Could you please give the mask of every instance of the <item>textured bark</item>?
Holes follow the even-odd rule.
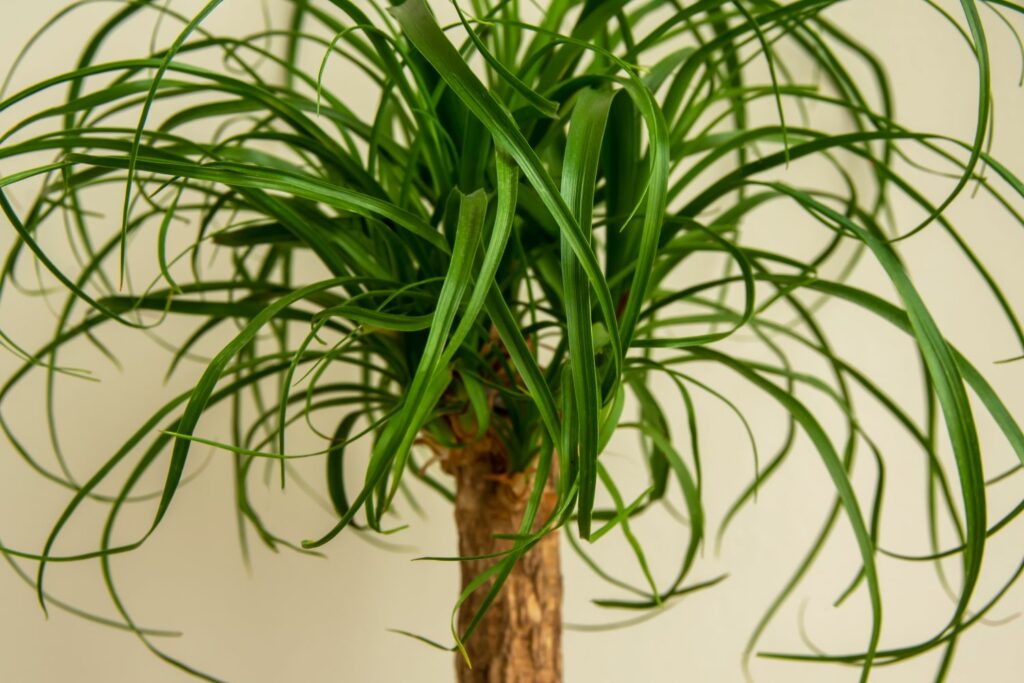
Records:
[[[562,683],[561,624],[562,585],[558,539],[556,531],[545,537],[518,561],[491,607],[465,644],[473,667],[467,667],[460,654],[455,655],[459,683]],[[528,473],[506,474],[506,458],[499,441],[489,436],[467,448],[448,452],[443,466],[457,478],[455,515],[459,536],[459,551],[461,556],[480,556],[508,549],[513,541],[494,538],[495,534],[518,533],[533,477]],[[488,582],[465,601],[459,610],[459,629],[463,631],[484,599],[492,582]],[[496,559],[465,561],[461,563],[463,589]],[[537,516],[538,525],[551,515],[555,496],[549,487]]]

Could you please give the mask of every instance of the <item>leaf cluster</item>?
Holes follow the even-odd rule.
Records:
[[[491,431],[505,444],[509,470],[538,472],[520,535],[490,573],[492,598],[513,564],[544,534],[573,527],[572,545],[600,575],[632,597],[598,602],[611,609],[654,610],[712,582],[687,583],[707,540],[696,394],[724,402],[747,425],[739,405],[695,372],[698,366],[719,366],[745,381],[786,414],[786,435],[718,525],[720,535],[786,461],[801,431],[810,439],[834,486],[835,499],[820,535],[753,635],[749,649],[810,567],[841,517],[853,530],[862,563],[845,597],[862,585],[870,597],[872,628],[863,648],[850,654],[770,655],[854,665],[863,672],[938,649],[942,680],[958,640],[1015,581],[979,607],[974,600],[987,539],[1018,518],[1024,503],[992,522],[974,412],[979,406],[991,416],[1024,466],[1024,433],[984,377],[941,333],[900,258],[899,242],[927,229],[946,232],[987,287],[1022,349],[1024,336],[1010,300],[946,215],[945,209],[972,184],[1022,221],[1013,204],[1024,184],[987,152],[992,129],[991,71],[982,12],[1011,26],[1022,7],[1004,0],[961,0],[959,17],[934,8],[956,27],[978,67],[977,127],[969,142],[904,129],[896,120],[884,65],[826,15],[836,0],[634,0],[553,0],[541,10],[515,0],[470,0],[442,27],[423,0],[363,7],[347,0],[291,0],[289,24],[252,35],[215,34],[208,19],[232,4],[211,0],[193,17],[151,0],[124,0],[84,45],[75,67],[3,98],[0,112],[22,112],[0,140],[0,207],[18,238],[4,262],[0,287],[18,287],[25,261],[61,285],[64,295],[50,342],[28,351],[5,324],[2,343],[23,362],[0,390],[2,404],[28,376],[43,372],[57,469],[46,466],[0,414],[0,425],[25,462],[72,495],[41,552],[2,551],[45,603],[80,612],[43,591],[47,563],[99,559],[119,618],[104,623],[135,631],[161,658],[207,679],[151,642],[160,633],[135,625],[113,583],[110,559],[140,546],[157,529],[182,485],[197,442],[231,456],[241,539],[253,531],[266,545],[312,552],[347,528],[388,533],[387,516],[413,478],[450,498],[452,492],[416,458],[422,444],[443,451]],[[921,642],[883,647],[879,541],[886,455],[858,415],[853,396],[859,391],[890,415],[913,440],[926,469],[932,553],[903,560],[958,558],[963,573],[949,620]],[[169,376],[199,366],[194,386],[160,406],[86,482],[77,480],[62,457],[53,408],[57,385],[88,378],[59,358],[69,345],[87,343],[117,362],[102,340],[107,329],[151,336],[170,350]],[[881,383],[839,355],[818,317],[831,301],[859,308],[906,335],[920,357],[927,415],[911,416]],[[304,487],[290,460],[321,457],[335,524],[297,546],[273,533],[250,501],[249,488],[260,463]],[[689,530],[676,576],[658,586],[629,521],[676,496],[683,504]],[[650,480],[647,489],[628,499],[599,457],[615,432],[635,430]],[[173,28],[171,45],[137,58],[103,61],[101,47],[142,18]],[[645,579],[642,588],[608,575],[584,548],[615,528],[625,533]],[[53,548],[68,522],[86,502],[110,508],[99,549],[59,556]],[[800,244],[749,239],[762,209],[775,202],[799,208],[815,231]],[[148,532],[129,544],[113,544],[112,527],[126,505],[154,500]],[[874,260],[892,283],[890,301],[847,280],[860,260]],[[342,63],[373,96],[368,114],[328,78]],[[870,501],[856,492],[849,478],[856,456],[866,450],[878,471]],[[231,413],[231,438],[213,440],[196,434],[201,416],[221,405]],[[316,453],[289,453],[286,435],[304,423],[324,444]],[[911,170],[939,173],[951,175],[951,188],[938,200],[927,197]],[[356,483],[346,479],[346,451],[360,439],[370,442],[370,456]],[[557,511],[533,532],[544,479],[555,480]],[[919,206],[921,221],[898,232],[891,210],[895,198]],[[43,238],[63,228],[77,264],[62,264]],[[805,165],[822,169],[818,184],[797,185],[784,170]],[[121,199],[119,216],[99,217],[92,207],[113,189]],[[156,495],[137,493],[144,475],[158,466],[167,471]],[[686,414],[677,417],[652,386],[658,381],[672,386]],[[187,338],[164,340],[161,325],[174,317],[190,321]],[[819,358],[823,372],[805,371],[790,362],[793,348]],[[823,426],[819,404],[844,416],[841,433]],[[72,18],[87,1],[71,2],[44,30]],[[9,195],[17,186],[35,193],[22,211]],[[956,547],[941,547],[940,526],[955,530]],[[943,439],[953,445],[953,472],[939,455]],[[318,74],[301,65],[308,54],[322,55]],[[15,558],[36,560],[36,577],[23,572]],[[100,491],[127,470],[112,496]],[[57,104],[35,104],[54,92],[64,93]],[[707,261],[724,264],[708,277]]]

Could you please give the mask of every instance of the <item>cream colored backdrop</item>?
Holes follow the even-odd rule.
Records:
[[[230,681],[248,683],[365,681],[387,683],[452,680],[450,657],[386,629],[404,629],[445,641],[458,578],[455,564],[411,563],[414,556],[456,552],[449,508],[426,490],[418,492],[427,520],[410,514],[411,529],[389,540],[405,547],[386,553],[348,532],[328,546],[325,560],[254,546],[252,573],[247,573],[237,549],[229,467],[218,453],[207,469],[177,495],[167,521],[141,551],[114,560],[117,584],[140,625],[181,630],[183,637],[159,641],[172,655]],[[827,477],[809,444],[802,441],[785,469],[737,521],[719,556],[708,546],[694,579],[730,573],[724,585],[686,598],[656,618],[623,631],[565,633],[567,681],[725,683],[742,680],[738,659],[748,635],[819,529],[832,496]],[[883,57],[892,77],[901,121],[919,129],[971,138],[975,114],[976,68],[960,36],[919,0],[849,0],[828,13]],[[150,655],[132,635],[94,625],[55,610],[45,619],[31,590],[6,566],[0,567],[0,682],[161,683],[188,679]],[[138,336],[109,335],[126,368],[120,373],[88,348],[68,360],[95,369],[102,384],[65,383],[58,404],[63,426],[62,440],[78,476],[87,477],[118,442],[171,392],[188,386],[188,376],[162,386],[168,353]],[[979,281],[934,228],[903,245],[907,261],[937,319],[957,345],[983,369],[1017,415],[1024,415],[1024,363],[994,366],[991,361],[1020,353]],[[798,632],[802,618],[814,643],[830,652],[857,651],[867,640],[868,608],[863,589],[839,609],[830,607],[857,567],[856,551],[843,519],[819,564],[761,639],[762,650],[808,651]],[[905,340],[847,307],[835,303],[823,314],[838,348],[878,376],[915,416],[920,413],[915,364]],[[34,475],[4,442],[0,447],[0,541],[12,547],[37,551],[68,495]],[[900,645],[930,637],[953,607],[929,568],[882,561],[886,606],[884,643]],[[1024,231],[988,200],[964,195],[949,213],[1000,281],[1017,311],[1024,312]],[[884,547],[925,553],[922,459],[889,422],[875,424],[890,463]],[[993,13],[984,10],[993,52],[997,116],[994,153],[1020,176],[1024,172],[1024,92],[1016,86],[1022,60],[1010,33]],[[701,405],[710,513],[716,522],[751,471],[749,449],[729,412],[711,402]],[[1024,620],[996,626],[980,625],[963,638],[949,681],[1007,683],[1024,680]],[[88,30],[115,5],[102,1],[63,22],[32,51],[13,83],[18,88],[72,64]],[[296,541],[325,531],[332,519],[298,490],[282,493],[258,483],[252,487],[265,519],[283,536]],[[0,67],[5,71],[31,32],[64,5],[64,0],[4,0],[0,13]],[[607,623],[624,615],[598,610],[588,600],[614,594],[566,550],[566,619],[576,624]],[[82,607],[113,615],[96,564],[50,566],[48,589]],[[3,328],[30,347],[45,339],[53,319],[44,301],[6,292],[0,313]],[[670,575],[685,534],[677,524],[659,512],[636,526],[662,576]],[[1019,524],[994,539],[976,602],[988,597],[1019,564],[1024,535]],[[858,673],[851,669],[755,660],[752,672],[758,681],[855,681]],[[41,450],[47,443],[38,386],[5,408],[5,415]],[[263,23],[258,0],[226,0],[209,24],[241,34]],[[714,380],[748,408],[756,430],[778,435],[780,414],[763,408],[738,381],[723,374]],[[604,457],[627,481],[639,483],[644,470],[631,439],[617,439]],[[796,214],[780,206],[759,215],[763,240],[796,239]],[[997,474],[1015,462],[990,421],[981,420],[987,472]],[[928,681],[938,660],[932,655],[893,669],[879,669],[873,681]],[[99,540],[99,516],[72,524],[59,551],[90,551]],[[618,538],[599,544],[595,553],[619,575],[637,577],[634,561]],[[992,520],[1013,507],[1022,496],[1021,475],[992,488]],[[1024,609],[1024,585],[1017,585],[991,616],[996,622]],[[148,28],[131,44],[111,44],[107,56],[128,56],[148,43]],[[854,279],[888,294],[878,269],[867,265]],[[864,455],[854,480],[867,497],[875,473]],[[223,427],[213,416],[203,422],[204,433],[215,435]],[[200,2],[172,0],[171,5],[186,14]],[[283,17],[284,2],[266,0],[271,15]],[[130,539],[141,524],[126,521],[119,535]],[[910,225],[919,214],[901,205],[897,211]],[[0,246],[10,245],[13,231],[3,223]],[[937,197],[948,184],[933,179],[927,183]],[[861,401],[866,420],[879,417],[867,401]],[[0,360],[5,377],[15,364],[6,354]],[[309,55],[309,69],[315,70],[320,55]],[[956,2],[940,2],[956,15]],[[360,97],[357,83],[345,95]],[[103,209],[117,215],[116,200]],[[682,419],[676,439],[686,439]],[[799,182],[799,164],[788,173]],[[330,73],[336,85],[346,74]],[[1024,30],[1024,16],[1011,19]]]

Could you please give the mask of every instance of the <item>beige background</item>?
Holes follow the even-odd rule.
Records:
[[[237,548],[228,464],[217,453],[203,475],[180,492],[164,525],[143,550],[114,562],[119,587],[140,624],[184,631],[183,638],[159,641],[171,654],[229,681],[450,681],[450,657],[386,630],[396,627],[444,640],[457,582],[455,565],[409,562],[418,554],[451,554],[455,546],[448,508],[425,490],[418,493],[430,522],[411,515],[411,529],[392,540],[408,548],[384,553],[350,533],[328,546],[325,560],[254,549],[253,573],[246,574]],[[566,632],[567,681],[725,682],[742,680],[738,662],[747,635],[818,529],[830,499],[828,480],[813,451],[802,441],[787,467],[733,528],[719,557],[709,546],[694,574],[694,581],[730,572],[726,584],[682,601],[657,618],[625,630],[595,633]],[[974,126],[975,69],[962,41],[925,3],[912,0],[850,0],[829,13],[880,54],[891,72],[902,122],[914,127],[969,138]],[[0,571],[0,681],[15,683],[181,681],[187,678],[149,654],[131,635],[99,627],[55,610],[45,620],[31,591],[5,566]],[[103,384],[67,384],[61,395],[62,439],[77,474],[86,477],[129,430],[173,390],[187,386],[188,376],[161,387],[167,353],[135,336],[107,335],[126,366],[120,374],[87,349],[69,358],[96,370]],[[904,245],[907,261],[935,316],[954,342],[983,369],[1017,415],[1024,414],[1024,363],[994,367],[990,361],[1019,353],[980,284],[943,236],[933,229]],[[820,563],[761,640],[764,650],[807,651],[798,634],[801,615],[816,645],[836,653],[862,648],[867,631],[867,602],[863,589],[838,610],[830,606],[856,567],[856,553],[844,519]],[[838,304],[822,314],[839,349],[876,375],[913,412],[920,406],[913,359],[903,338]],[[34,476],[4,444],[0,449],[0,540],[14,547],[37,550],[68,495]],[[1024,232],[987,199],[963,197],[949,213],[1000,281],[1017,311],[1024,311]],[[931,635],[952,608],[930,569],[882,561],[882,581],[887,595],[884,643],[905,644]],[[921,458],[886,420],[873,422],[890,463],[885,547],[924,553]],[[996,73],[994,84],[999,113],[994,151],[1017,175],[1024,175],[1024,96],[1016,84],[1022,59],[1006,27],[986,11]],[[716,521],[750,472],[749,452],[736,422],[718,405],[702,402],[710,516]],[[993,627],[980,625],[962,640],[949,681],[1020,681],[1024,670],[1024,620]],[[113,6],[105,1],[67,21],[36,47],[15,80],[15,87],[56,72],[74,59],[88,27]],[[330,517],[296,490],[285,495],[256,483],[252,488],[266,520],[286,538],[299,540],[328,528]],[[0,62],[5,69],[32,30],[65,4],[64,0],[6,0],[0,30]],[[614,595],[566,550],[566,620],[581,624],[605,623],[622,617],[590,606],[589,598]],[[50,567],[49,589],[81,606],[112,614],[95,564]],[[42,301],[8,293],[0,310],[5,329],[30,346],[45,338],[53,318]],[[660,577],[670,577],[683,535],[675,522],[660,512],[636,525]],[[993,539],[978,600],[988,596],[1018,564],[1024,535],[1019,524]],[[758,681],[854,681],[856,670],[759,661],[752,668]],[[741,403],[770,450],[780,417],[735,379],[719,372],[712,379]],[[38,392],[29,388],[4,410],[30,444],[45,448],[45,427]],[[210,24],[242,32],[260,26],[259,2],[226,0]],[[626,481],[638,485],[643,472],[631,438],[615,440],[605,458]],[[1002,472],[1015,461],[989,420],[981,419],[987,473]],[[930,655],[897,668],[877,670],[877,681],[929,681],[938,659]],[[620,538],[607,538],[595,551],[616,573],[637,581],[637,571]],[[88,516],[72,525],[59,550],[73,552],[94,548],[101,518]],[[794,214],[780,205],[761,215],[771,240],[795,238]],[[992,519],[1015,505],[1022,492],[1020,475],[992,489]],[[1000,621],[1024,609],[1022,584],[991,615]],[[866,496],[874,474],[864,455],[854,479]],[[886,291],[876,268],[858,270],[856,281]],[[135,44],[113,44],[107,54],[124,55],[148,41],[148,32]],[[918,213],[900,205],[899,216],[911,225]],[[203,432],[214,437],[222,425],[209,418]],[[129,522],[118,528],[130,539],[140,524]],[[185,12],[200,3],[174,0],[172,6]],[[862,400],[862,412],[868,422],[879,413]],[[946,183],[922,180],[938,197]],[[279,16],[284,3],[268,0],[269,12]],[[15,364],[5,355],[0,360],[5,375]],[[11,243],[11,230],[3,230],[2,245]]]

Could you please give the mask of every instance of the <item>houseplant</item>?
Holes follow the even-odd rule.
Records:
[[[84,339],[103,352],[100,328],[151,333],[163,319],[186,315],[199,322],[173,349],[173,373],[201,358],[194,388],[163,405],[88,481],[76,482],[62,462],[51,470],[3,423],[13,448],[48,479],[70,490],[70,502],[41,551],[4,547],[8,557],[38,561],[34,582],[44,605],[49,562],[99,559],[108,578],[111,559],[144,543],[112,544],[112,530],[149,470],[167,469],[149,531],[170,511],[196,442],[231,454],[242,526],[272,547],[294,545],[272,533],[247,498],[248,483],[268,460],[285,485],[292,457],[320,456],[337,521],[295,549],[320,548],[348,526],[395,532],[387,514],[412,479],[454,499],[464,579],[452,632],[459,680],[561,680],[559,533],[580,552],[613,529],[629,538],[643,580],[605,607],[651,611],[716,581],[690,581],[706,537],[694,393],[723,397],[690,369],[711,364],[737,374],[785,410],[789,424],[781,448],[759,467],[728,516],[746,506],[786,460],[798,432],[810,438],[833,482],[838,500],[795,583],[843,517],[856,537],[863,562],[850,589],[869,595],[873,625],[851,654],[791,656],[850,664],[864,672],[938,648],[942,679],[961,633],[982,619],[992,603],[975,595],[987,538],[1015,521],[1020,504],[1000,519],[986,515],[986,483],[972,410],[988,411],[1022,460],[1024,436],[980,372],[945,341],[898,256],[899,243],[926,230],[946,230],[985,283],[1023,346],[1012,303],[944,214],[959,194],[1024,191],[1009,169],[987,154],[992,112],[982,10],[1020,11],[1012,2],[962,3],[963,36],[979,65],[978,129],[967,143],[906,130],[894,121],[883,67],[823,14],[835,2],[553,3],[538,20],[517,3],[467,3],[448,37],[421,0],[364,10],[343,0],[296,2],[276,53],[257,37],[208,34],[203,22],[223,4],[214,0],[193,16],[153,2],[126,2],[84,46],[79,68],[7,96],[0,108],[26,112],[4,138],[1,207],[19,239],[5,263],[4,280],[13,282],[21,262],[32,261],[70,292],[51,343],[25,350],[8,323],[4,343],[25,362],[2,389],[6,400],[25,377],[43,372],[50,387],[83,374],[58,359],[65,346]],[[931,525],[951,524],[959,538],[951,547],[932,534],[932,560],[955,557],[963,568],[948,621],[921,643],[882,643],[878,536],[883,488],[857,495],[848,475],[859,450],[883,465],[887,457],[855,410],[852,387],[865,392],[909,432],[928,466]],[[919,349],[929,410],[923,423],[834,351],[817,313],[829,299],[855,305],[906,332]],[[671,499],[681,502],[690,531],[677,575],[657,582],[629,522]],[[795,204],[819,227],[822,245],[753,246],[748,232],[760,208],[777,201]],[[100,45],[147,12],[176,27],[171,46],[137,59],[98,61]],[[651,479],[646,489],[626,492],[598,456],[617,430],[636,430]],[[70,557],[52,552],[65,525],[86,501],[110,506],[101,548]],[[381,92],[371,116],[356,114],[347,93],[324,88],[319,77],[345,59]],[[60,266],[39,237],[66,214],[80,266]],[[875,262],[893,283],[890,300],[849,284],[845,277],[858,260]],[[903,169],[922,164],[955,169],[949,190],[938,198],[926,197]],[[294,454],[287,442],[312,414],[331,418],[320,452]],[[218,404],[231,404],[231,434],[215,438],[197,433],[199,417]],[[109,580],[120,622],[172,663],[202,677],[217,679],[168,656],[133,619]],[[818,162],[832,177],[798,187],[773,171]],[[117,224],[96,218],[93,198],[112,186],[123,194]],[[728,264],[713,278],[677,282],[709,253]],[[907,226],[887,213],[894,194],[916,202],[922,213]],[[790,346],[806,346],[825,362],[822,374],[792,366]],[[366,469],[355,474],[344,458],[359,439],[373,444]],[[680,418],[651,387],[666,379],[684,406]],[[846,417],[838,433],[821,426],[819,400]],[[294,66],[306,49],[325,54],[319,76]],[[7,193],[17,187],[37,190],[28,207],[18,209]],[[38,96],[66,88],[65,104],[32,108]],[[791,69],[810,61],[820,72],[817,82],[800,81]],[[840,131],[818,126],[822,109],[843,114]],[[140,285],[130,272],[149,264],[159,276]],[[215,272],[204,265],[210,250],[230,254]],[[851,76],[851,59],[870,65],[868,81]],[[950,473],[938,443],[948,437],[955,455]],[[683,449],[677,436],[684,421],[694,439]],[[196,65],[204,54],[224,59],[221,66]],[[154,241],[150,250],[131,249],[144,234]],[[98,493],[121,473],[114,496]],[[730,345],[743,336],[759,347]],[[765,103],[775,118],[760,122]],[[819,392],[809,404],[798,391]]]

